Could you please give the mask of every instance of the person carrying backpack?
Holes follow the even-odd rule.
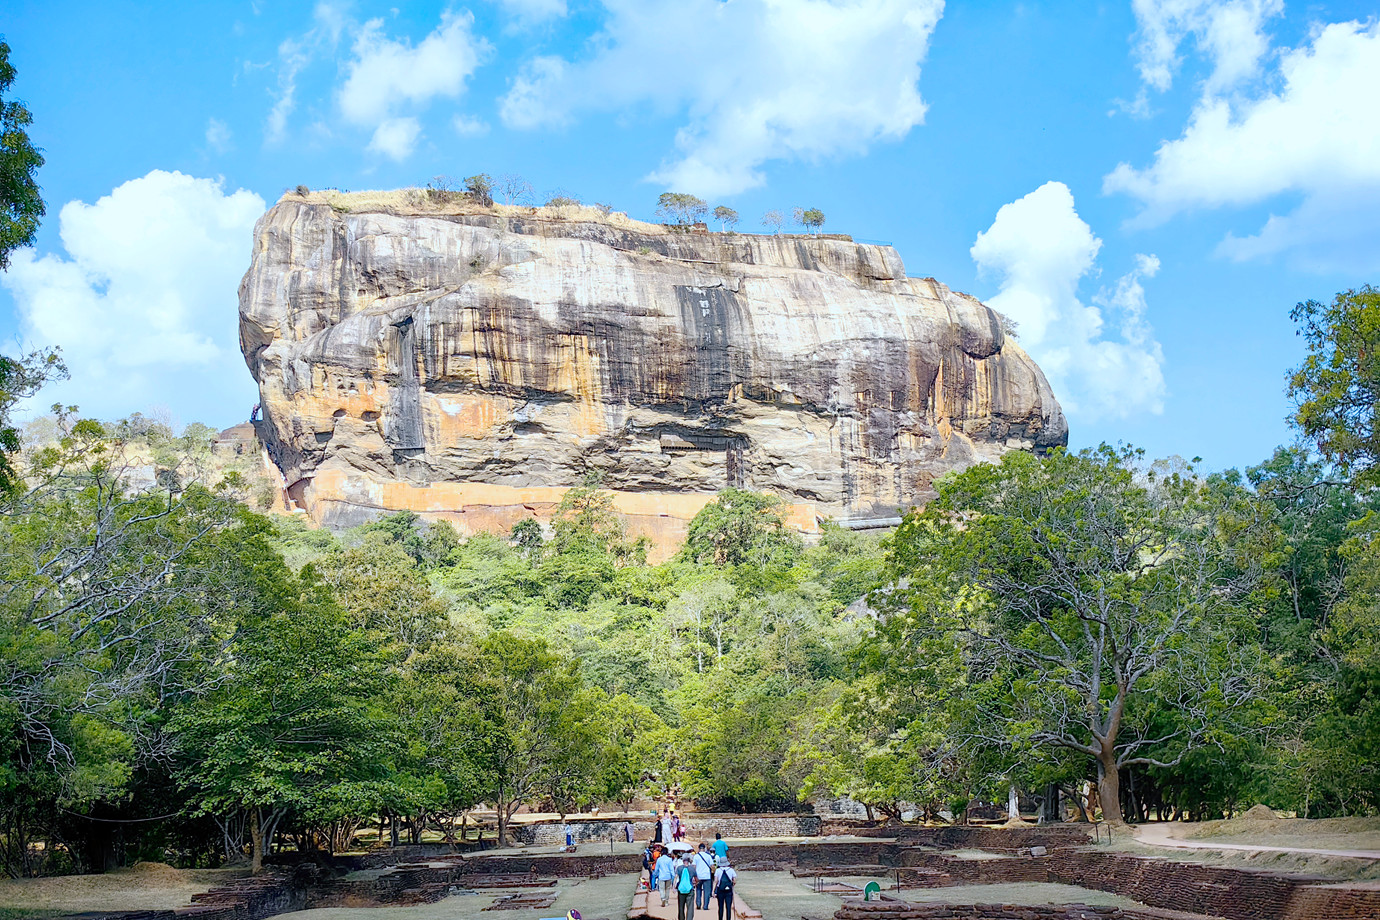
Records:
[[[696,878],[695,884],[696,890],[696,909],[709,910],[710,904],[714,863],[714,859],[706,847],[705,843],[701,842],[693,858],[693,862]]]
[[[685,856],[677,872],[678,916],[678,920],[693,920],[695,908],[694,895],[694,874],[689,856]]]
[[[720,865],[714,877],[714,891],[718,904],[718,920],[733,920],[733,897],[736,880],[736,872],[731,867],[726,857],[720,861]]]

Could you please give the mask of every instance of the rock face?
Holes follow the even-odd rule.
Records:
[[[258,222],[252,265],[240,286],[240,344],[261,390],[263,440],[286,478],[289,499],[329,526],[348,526],[390,509],[452,519],[464,531],[507,529],[524,516],[548,517],[566,488],[597,472],[635,533],[647,533],[663,550],[674,545],[695,512],[727,485],[774,492],[791,505],[791,524],[809,532],[823,516],[852,522],[887,517],[929,495],[933,478],[1010,449],[1046,449],[1067,442],[1067,423],[1041,371],[980,302],[930,279],[908,279],[896,250],[841,238],[715,234],[602,218],[592,211],[562,219],[545,209],[470,209],[470,213],[397,213],[286,196]]]

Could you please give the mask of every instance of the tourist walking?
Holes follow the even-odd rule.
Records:
[[[727,842],[723,840],[720,834],[716,832],[713,848],[717,864],[727,864],[727,854],[729,848]]]
[[[675,872],[673,861],[667,853],[658,848],[659,855],[655,861],[655,876],[660,896],[662,907],[669,905],[670,889]]]
[[[672,812],[672,838],[674,842],[680,842],[684,836],[684,830],[681,817],[678,813]]]
[[[695,908],[694,891],[695,893],[694,876],[690,856],[685,856],[677,873],[678,920],[693,920]]]
[[[633,823],[629,820],[625,820],[623,829],[627,843],[634,843],[634,835],[635,831]]]
[[[712,887],[714,859],[707,848],[705,843],[701,842],[693,860],[696,878],[696,909],[709,910]]]
[[[573,831],[573,826],[568,821],[564,824],[563,829],[565,840],[565,845],[567,849],[572,848],[574,844]]]
[[[664,825],[659,812],[655,812],[654,815],[653,843],[669,843],[670,841],[663,836],[663,831]]]
[[[718,920],[733,920],[733,899],[736,880],[736,873],[731,867],[725,856],[720,861],[719,867],[716,871],[714,879],[714,892],[718,903],[717,914]]]
[[[653,848],[653,844],[649,843],[644,850],[642,861],[642,867],[647,873],[647,888],[649,892],[655,890],[655,882],[654,867],[656,855]]]
[[[660,817],[660,831],[662,841],[669,845],[674,841],[672,816],[669,810]]]

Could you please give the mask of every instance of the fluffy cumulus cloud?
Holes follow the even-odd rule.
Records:
[[[472,14],[445,12],[440,25],[416,46],[404,39],[390,39],[383,34],[383,20],[371,20],[360,29],[353,43],[353,57],[346,67],[346,78],[336,95],[342,114],[349,123],[375,129],[369,148],[399,161],[411,154],[422,132],[417,118],[394,114],[400,107],[421,108],[437,97],[459,98],[470,76],[492,51],[491,44],[474,34]]]
[[[1165,393],[1162,351],[1147,321],[1143,281],[1156,275],[1160,263],[1154,255],[1137,255],[1134,269],[1084,303],[1078,295],[1083,278],[1095,272],[1102,243],[1077,213],[1071,190],[1060,182],[1049,182],[1022,198],[1001,207],[991,227],[978,235],[970,252],[982,275],[999,279],[1000,291],[986,302],[1016,322],[1021,343],[1044,370],[1069,415],[1087,420],[1162,412]]]
[[[1241,86],[1231,93],[1209,80],[1181,136],[1161,144],[1149,166],[1137,167],[1123,162],[1104,179],[1104,191],[1132,196],[1144,204],[1137,224],[1155,224],[1192,209],[1257,206],[1277,200],[1293,205],[1293,211],[1272,216],[1256,233],[1225,238],[1219,251],[1230,258],[1245,259],[1284,254],[1307,267],[1368,271],[1380,266],[1380,97],[1373,88],[1380,86],[1380,21],[1335,23],[1317,27],[1303,46],[1278,51],[1256,92]],[[1255,51],[1241,53],[1242,62]]]
[[[501,117],[512,128],[555,127],[572,121],[583,109],[645,106],[658,112],[683,113],[686,122],[676,135],[676,153],[651,178],[664,186],[705,195],[732,194],[760,184],[764,162],[784,158],[802,159],[862,153],[879,140],[900,138],[923,120],[926,108],[917,87],[929,40],[944,8],[941,0],[603,0],[607,18],[588,58],[539,57],[527,62],[501,102]]]
[[[227,411],[246,412],[255,392],[237,345],[237,287],[251,255],[253,225],[266,207],[261,197],[243,189],[227,194],[219,181],[157,170],[121,185],[93,204],[72,200],[60,210],[59,229],[66,256],[21,250],[0,281],[14,297],[28,345],[60,346],[72,372],[72,380],[42,394],[45,401],[76,402],[86,414],[109,418],[166,404],[184,420],[222,421]]]

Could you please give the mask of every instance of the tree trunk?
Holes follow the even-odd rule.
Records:
[[[262,870],[264,854],[264,835],[260,809],[256,808],[251,814],[250,827],[252,846],[252,859],[251,872],[257,874]]]
[[[500,802],[497,809],[498,839],[498,847],[509,847],[508,832],[509,814],[505,803]]]
[[[1019,800],[1016,786],[1012,783],[1009,787],[1008,796],[1008,823],[1021,823],[1021,818],[1019,808]]]
[[[1110,825],[1124,825],[1121,808],[1119,773],[1114,756],[1105,755],[1098,758],[1098,796],[1103,815],[1103,821]]]

